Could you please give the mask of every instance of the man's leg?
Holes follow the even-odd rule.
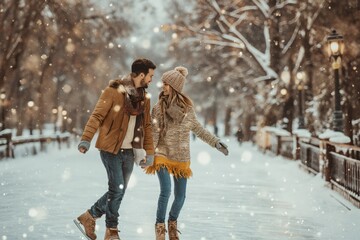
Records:
[[[108,196],[108,192],[109,191],[105,192],[103,196],[98,199],[90,209],[89,211],[92,216],[96,218],[100,218],[102,215],[106,213],[106,209]],[[107,173],[108,179],[108,183],[110,182],[109,175],[109,170],[111,163],[112,160],[110,160],[111,159],[117,159],[116,155],[107,152],[101,151],[100,152],[100,156]],[[113,160],[113,161],[117,161],[115,160]]]
[[[96,217],[105,213],[106,213],[106,226],[109,228],[117,228],[119,215],[118,211],[123,197],[125,192],[126,187],[131,175],[133,168],[134,163],[132,150],[126,150],[124,151],[120,150],[119,154],[112,154],[107,152],[101,151],[101,157],[107,172],[108,180],[108,192],[106,193],[92,206],[91,211]]]

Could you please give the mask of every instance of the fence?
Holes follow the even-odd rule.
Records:
[[[360,208],[360,147],[352,145],[334,143],[329,141],[316,138],[302,138],[294,135],[292,136],[287,135],[271,128],[265,128],[258,131],[256,142],[259,148],[264,152],[269,151],[276,155],[280,155],[292,160],[300,160],[300,166],[310,172],[314,174],[320,173],[326,181],[330,183],[331,188],[339,192],[356,206]]]
[[[307,141],[305,139],[299,140],[301,139],[297,139],[297,142],[299,154],[299,158],[303,167],[310,172],[316,174],[320,172],[320,165],[322,162],[320,161],[321,157],[320,154],[321,152],[320,147],[320,143],[319,139],[313,138],[312,138]]]
[[[46,151],[47,145],[51,144],[56,144],[59,149],[66,147],[70,148],[70,143],[71,133],[46,134],[42,135],[16,136],[12,137],[12,132],[6,130],[1,132],[0,133],[0,159],[5,158],[14,158],[18,155],[34,155],[41,151]]]
[[[326,163],[324,167],[325,179],[331,183],[331,187],[341,193],[356,206],[360,207],[360,163],[359,159],[355,159],[354,156],[359,156],[360,152],[360,147],[355,146],[351,145],[341,144],[336,144],[326,141],[325,144],[325,157]]]

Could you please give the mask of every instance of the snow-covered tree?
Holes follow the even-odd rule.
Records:
[[[300,114],[296,108],[299,104],[296,81],[299,72],[303,73],[305,84],[305,111],[307,128],[316,134],[331,126],[332,100],[331,89],[326,89],[330,83],[323,80],[329,79],[332,74],[323,52],[327,37],[333,27],[342,32],[348,41],[352,43],[352,61],[345,60],[349,57],[344,55],[344,77],[355,79],[358,71],[356,62],[358,30],[352,29],[350,34],[345,34],[347,25],[358,20],[359,1],[353,0],[346,3],[321,0],[313,1],[281,0],[258,0],[238,1],[216,0],[203,0],[195,3],[181,4],[183,10],[191,9],[188,14],[174,14],[175,20],[172,29],[183,40],[182,44],[191,42],[191,51],[199,51],[193,46],[201,46],[217,56],[222,65],[226,65],[232,62],[236,62],[237,68],[228,68],[235,74],[241,75],[245,79],[243,88],[251,89],[251,93],[257,95],[250,98],[257,107],[249,110],[238,104],[238,109],[233,109],[234,116],[243,115],[255,115],[262,125],[273,125],[280,121],[287,122],[287,129],[291,132],[293,119]],[[346,96],[352,98],[348,102],[355,103],[358,97],[357,82],[351,81]],[[244,94],[237,94],[237,101],[231,100],[231,102],[244,102]],[[352,112],[347,111],[345,116],[357,115],[357,111],[352,108]],[[212,68],[216,68],[222,73],[221,67],[213,65]],[[236,87],[237,80],[230,82]],[[283,74],[285,69],[288,74]],[[282,75],[288,75],[285,79]]]

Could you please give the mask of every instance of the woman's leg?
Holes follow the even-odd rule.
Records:
[[[178,177],[180,178],[173,177],[174,181],[174,192],[175,198],[170,211],[169,216],[169,221],[176,221],[179,215],[185,201],[186,193],[187,179],[182,177]]]
[[[156,223],[164,223],[166,214],[167,206],[171,192],[171,181],[170,176],[166,168],[161,168],[157,173],[160,185],[160,194],[158,199],[158,203],[156,219]]]

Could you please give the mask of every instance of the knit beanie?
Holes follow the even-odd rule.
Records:
[[[168,71],[163,74],[161,80],[165,83],[169,85],[175,90],[180,93],[182,92],[185,81],[188,74],[188,72],[187,68],[180,66],[179,66],[172,70]]]

